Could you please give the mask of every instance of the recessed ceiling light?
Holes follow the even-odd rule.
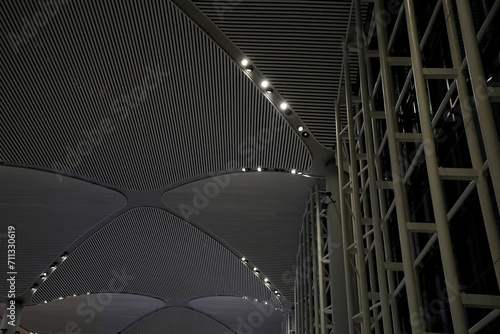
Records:
[[[47,300],[44,300],[44,303],[47,303]]]
[[[266,276],[266,278],[264,278],[264,282],[267,283],[269,282],[269,280]]]
[[[308,138],[309,137],[309,133],[307,132],[303,132],[302,135],[304,138]]]
[[[304,173],[299,171],[298,174],[298,175],[302,175]]]
[[[261,166],[260,168],[259,166],[257,169],[258,172],[261,172],[262,170]]]
[[[297,170],[296,172],[296,169],[292,169],[291,172],[292,174],[296,174]]]
[[[249,65],[247,64],[249,63],[248,58],[247,60],[246,58],[242,60],[241,63],[243,66]]]
[[[259,268],[255,267],[252,269],[256,272],[259,270],[257,269]]]
[[[242,171],[245,172],[246,170],[246,168],[242,168]]]
[[[253,67],[252,66],[248,66],[244,69],[248,72],[252,72],[253,71]]]
[[[265,80],[261,82],[261,86],[264,88],[268,87],[269,86],[269,82],[266,80]]]
[[[273,89],[269,87],[267,87],[265,91],[267,91],[265,92],[269,94],[273,93]]]
[[[298,129],[299,133],[300,132],[304,131],[304,127],[301,125],[299,125],[297,129]]]
[[[279,293],[278,290],[274,290],[274,293],[277,294]]]
[[[246,258],[244,257],[241,258],[242,261],[246,261]]]
[[[287,103],[284,102],[280,104],[280,108],[283,110],[286,110],[288,106]]]
[[[61,296],[57,299],[62,300],[64,298]]]

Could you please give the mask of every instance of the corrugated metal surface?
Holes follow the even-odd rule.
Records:
[[[16,270],[18,274],[16,278],[16,296],[22,295],[54,260],[58,259],[69,246],[85,232],[96,225],[112,213],[123,207],[126,202],[124,197],[119,193],[96,185],[66,177],[62,178],[60,183],[55,174],[29,169],[0,166],[0,250],[7,255],[7,226],[14,226],[16,231]],[[1,284],[0,289],[0,296],[6,296],[9,289],[8,284]]]
[[[196,5],[240,48],[288,102],[321,144],[330,150],[335,144],[335,132],[334,101],[337,95],[342,58],[342,44],[346,34],[352,0],[320,1],[254,0],[234,1],[192,0]],[[354,80],[357,76],[356,63],[352,62],[352,76]],[[364,16],[368,5],[365,3],[363,9]]]
[[[212,198],[208,198],[204,195],[206,188],[212,192],[214,180],[210,179],[194,182],[168,191],[163,197],[164,204],[174,211],[187,215],[189,219],[199,223],[213,233],[218,236],[243,256],[247,258],[260,269],[261,273],[270,279],[288,301],[292,303],[294,298],[293,285],[295,274],[296,255],[305,202],[309,195],[311,188],[315,185],[315,180],[297,175],[267,172],[269,173],[248,173],[228,175],[225,186],[219,188],[217,195]],[[206,205],[198,211],[193,200],[203,204],[201,196],[195,194],[201,194],[207,198]]]
[[[26,22],[35,20],[44,9],[40,2],[2,1],[0,7],[5,32],[0,36],[0,99],[2,106],[0,117],[0,161],[49,168],[83,176],[132,190],[153,190],[180,181],[212,172],[258,166],[306,170],[311,164],[311,156],[300,138],[263,94],[228,56],[176,7],[167,1],[130,1],[72,1],[58,6],[54,16],[49,15],[45,24],[26,34]],[[261,149],[248,152],[257,141]]]
[[[225,334],[234,333],[220,323],[201,313],[192,309],[176,307],[172,307],[161,310],[146,317],[139,322],[123,332],[125,334],[139,334],[150,333],[173,334]]]
[[[198,229],[165,211],[153,208],[137,208],[128,211],[104,227],[78,247],[55,271],[51,273],[34,294],[31,300],[35,303],[41,303],[63,297],[90,292],[110,291],[120,277],[123,286],[121,292],[135,293],[167,299],[187,299],[195,297],[216,295],[243,296],[268,302],[274,307],[281,308],[281,303],[270,289],[237,257],[216,241]]]

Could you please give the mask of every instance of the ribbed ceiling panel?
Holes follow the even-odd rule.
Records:
[[[169,191],[163,196],[163,200],[168,209],[187,215],[189,219],[196,221],[233,247],[260,269],[261,273],[270,279],[288,301],[293,303],[294,297],[294,281],[296,258],[296,253],[298,248],[299,234],[302,223],[301,219],[305,203],[316,180],[289,173],[256,173],[242,173],[225,175],[229,178],[226,185],[217,195],[209,199],[209,204],[198,211],[195,201],[202,202],[196,191],[203,194],[205,189],[212,189],[213,179],[202,180],[187,184]]]
[[[342,62],[343,40],[345,38],[351,9],[352,0],[320,1],[255,0],[243,1],[232,1],[192,0],[250,59],[287,101],[322,145],[330,149],[335,146],[335,132],[334,101],[337,97],[337,93]],[[352,78],[357,79],[356,62],[352,62]],[[363,4],[363,12],[365,16],[367,4]]]
[[[49,15],[46,24],[27,37],[23,34],[26,22],[45,10],[41,2],[0,1],[2,29],[0,40],[0,101],[2,106],[0,114],[0,159],[7,162],[50,168],[98,180],[124,188],[136,190],[149,190],[161,188],[176,182],[215,171],[261,166],[274,168],[307,170],[311,163],[311,156],[300,138],[258,88],[225,53],[176,7],[168,1],[72,1],[59,5],[53,15]]]
[[[104,227],[81,245],[48,277],[32,297],[33,303],[41,303],[45,300],[52,300],[71,295],[110,290],[109,282],[117,277],[117,273],[127,277],[123,292],[135,293],[167,299],[182,299],[214,295],[246,296],[263,301],[267,301],[274,307],[281,308],[281,304],[270,289],[237,257],[216,241],[195,227],[163,210],[152,208],[136,208],[125,213]]]
[[[112,213],[123,207],[126,203],[125,198],[119,193],[96,185],[66,177],[61,177],[60,182],[56,174],[29,169],[0,166],[0,235],[6,239],[0,240],[0,250],[7,255],[7,226],[14,226],[16,230],[16,270],[18,274],[16,278],[16,292],[18,296],[23,294],[48,266],[85,232],[96,225]],[[6,296],[9,289],[8,284],[1,284],[0,289],[0,296]]]
[[[191,309],[178,307],[172,307],[161,310],[150,315],[140,321],[123,332],[125,334],[142,334],[146,333],[165,334],[227,334],[234,333],[224,326],[211,318],[197,311]]]

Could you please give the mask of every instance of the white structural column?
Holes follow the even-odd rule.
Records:
[[[405,0],[405,7],[410,47],[416,94],[419,112],[425,156],[425,161],[427,169],[433,208],[440,250],[448,295],[448,300],[455,333],[459,334],[463,334],[467,333],[464,310],[461,299],[456,296],[458,289],[458,280],[451,239],[449,229],[443,192],[438,169],[438,164],[434,140],[426,87],[418,37],[415,12],[413,0]]]

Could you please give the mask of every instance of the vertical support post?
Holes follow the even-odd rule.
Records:
[[[345,266],[350,264],[345,263],[343,250],[342,229],[342,224],[340,212],[342,200],[340,199],[341,185],[339,172],[334,169],[334,165],[327,166],[326,189],[332,193],[331,197],[334,202],[328,205],[327,217],[329,240],[329,245],[330,291],[332,303],[333,333],[338,334],[349,333],[349,321],[353,315],[349,317],[347,292],[349,294],[348,285],[345,278]]]
[[[360,88],[363,113],[365,136],[365,148],[367,156],[369,189],[372,221],[374,232],[374,236],[377,273],[381,303],[384,334],[391,334],[392,330],[390,313],[389,296],[387,288],[387,279],[384,267],[384,255],[381,228],[381,224],[378,193],[376,185],[375,157],[371,141],[372,136],[369,96],[367,88],[367,79],[365,55],[364,49],[365,49],[363,33],[363,26],[360,0],[355,0],[355,10],[356,28],[358,57],[360,81]]]
[[[314,197],[314,216],[315,218],[312,223],[316,225],[316,235],[312,237],[316,239],[316,251],[317,257],[318,279],[318,284],[319,312],[317,322],[319,322],[320,332],[322,334],[326,334],[325,307],[325,299],[324,276],[322,258],[323,251],[322,236],[322,229],[320,219],[320,206],[319,189],[317,183],[314,192],[315,192]],[[313,202],[313,198],[311,198],[311,202]]]
[[[496,128],[486,84],[482,62],[474,27],[471,8],[468,0],[457,0],[456,3],[461,29],[465,51],[467,58],[469,73],[480,124],[486,153],[488,160],[494,190],[498,208],[500,209],[500,146],[498,132]]]
[[[336,137],[337,143],[336,155],[338,168],[339,188],[339,205],[341,217],[343,254],[346,291],[348,322],[349,334],[355,334],[355,330],[353,318],[354,316],[354,292],[352,284],[352,273],[350,263],[348,247],[351,241],[350,233],[349,214],[347,211],[345,194],[342,189],[346,183],[345,178],[344,165],[344,161],[341,150],[342,140],[340,135],[342,128],[339,106],[339,101],[336,101],[335,106]]]
[[[388,64],[387,35],[384,20],[383,0],[375,0],[376,21],[380,62],[383,94],[387,127],[389,149],[394,191],[395,196],[398,227],[401,245],[402,259],[405,278],[408,303],[410,315],[410,322],[413,334],[423,333],[424,329],[424,324],[421,309],[419,306],[417,290],[416,286],[417,282],[414,270],[410,239],[406,224],[407,220],[405,205],[405,191],[403,185],[403,176],[400,169],[398,148],[396,138],[396,126],[394,114],[394,108],[395,102],[392,81],[392,75]]]
[[[295,310],[296,312],[296,319],[297,323],[296,324],[297,332],[302,333],[304,326],[304,302],[305,300],[303,294],[303,288],[304,278],[302,274],[303,264],[302,257],[303,259],[303,241],[302,243],[303,235],[303,226],[299,235],[299,250],[297,259],[296,276],[296,284],[297,296],[295,300],[296,302]]]
[[[314,304],[314,330],[315,334],[320,334],[320,318],[319,299],[320,297],[318,289],[318,284],[319,280],[318,275],[318,271],[316,257],[316,242],[314,218],[314,197],[311,189],[310,193],[309,204],[309,216],[307,221],[307,225],[308,231],[307,236],[311,241],[309,249],[310,251],[310,255],[309,259],[312,263],[312,289]]]
[[[405,0],[405,7],[412,64],[418,108],[419,112],[425,156],[425,161],[427,169],[433,208],[435,218],[440,251],[448,295],[455,297],[448,299],[454,330],[456,334],[467,333],[464,310],[461,300],[457,295],[458,287],[458,279],[449,229],[445,203],[438,168],[438,163],[436,153],[425,81],[424,76],[416,23],[416,18],[413,0]]]
[[[356,157],[356,153],[354,129],[354,120],[352,100],[352,91],[350,79],[349,58],[347,47],[344,47],[344,69],[346,104],[348,123],[349,149],[350,153],[350,179],[352,188],[351,199],[353,216],[351,220],[354,226],[356,242],[358,279],[359,294],[361,307],[362,319],[362,333],[367,334],[371,333],[371,323],[368,297],[367,274],[364,253],[364,247],[363,234],[361,222],[361,212],[359,200],[359,192],[358,171]]]

